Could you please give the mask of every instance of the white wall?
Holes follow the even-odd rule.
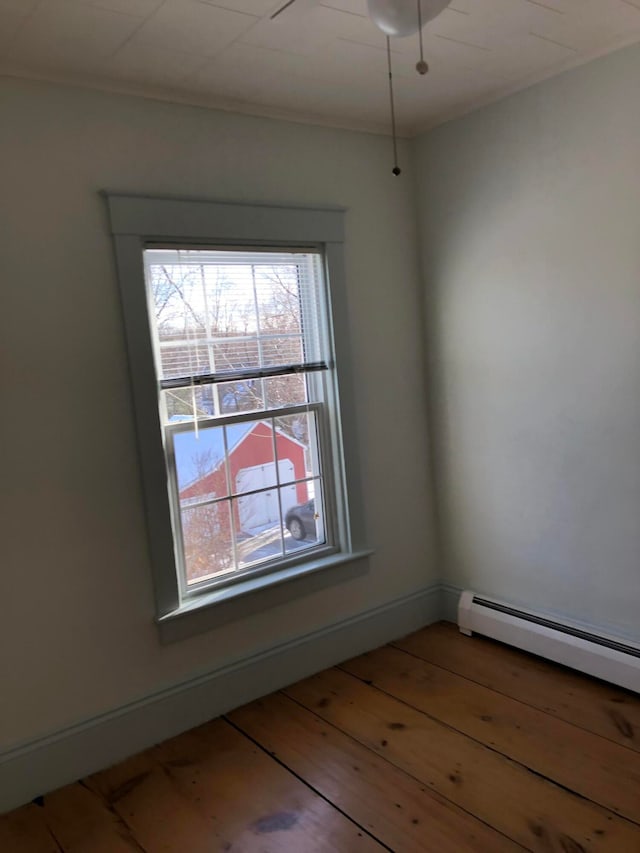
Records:
[[[0,652],[3,657],[0,720],[3,747],[33,738],[146,695],[165,686],[427,586],[434,577],[422,352],[411,165],[405,152],[401,181],[390,175],[390,145],[388,139],[5,78],[0,84],[0,249],[2,361],[2,550]],[[102,190],[215,199],[347,206],[347,271],[367,524],[376,553],[367,575],[167,647],[160,646],[153,620],[153,603],[120,307]]]
[[[640,48],[635,47],[604,58],[441,127],[420,139],[416,147],[430,363],[439,520],[448,582],[554,612],[640,639],[640,248],[640,111],[638,107]]]

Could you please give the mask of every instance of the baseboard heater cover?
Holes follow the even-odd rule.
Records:
[[[505,602],[479,595],[467,590],[461,593],[458,608],[458,625],[461,632],[469,636],[477,633],[532,653],[633,691],[640,692],[640,647],[601,633],[592,632],[571,624],[558,622],[546,615],[516,608]]]

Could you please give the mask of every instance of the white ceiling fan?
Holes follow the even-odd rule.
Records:
[[[439,15],[449,4],[452,0],[367,0],[367,7],[370,20],[386,35],[390,102],[394,160],[393,175],[398,176],[402,173],[398,165],[394,99],[391,60],[390,37],[405,37],[418,33],[419,39],[420,56],[415,68],[419,74],[425,75],[430,68],[424,58],[422,31],[424,25]],[[274,20],[299,0],[288,0],[270,16],[270,20]]]

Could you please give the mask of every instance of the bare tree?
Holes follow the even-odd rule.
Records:
[[[185,566],[187,581],[194,581],[206,576],[215,574],[233,567],[232,531],[229,514],[230,506],[228,502],[224,501],[219,503],[213,503],[189,506],[182,509],[182,526]],[[207,476],[214,473],[220,461],[210,448],[193,453],[192,462],[196,475],[196,481],[206,488]],[[198,496],[210,498],[216,496],[214,492]]]

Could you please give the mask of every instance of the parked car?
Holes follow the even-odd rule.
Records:
[[[295,539],[299,541],[303,540],[308,537],[316,538],[315,509],[315,505],[314,498],[304,503],[293,507],[288,510],[285,516],[285,525],[291,536]]]

